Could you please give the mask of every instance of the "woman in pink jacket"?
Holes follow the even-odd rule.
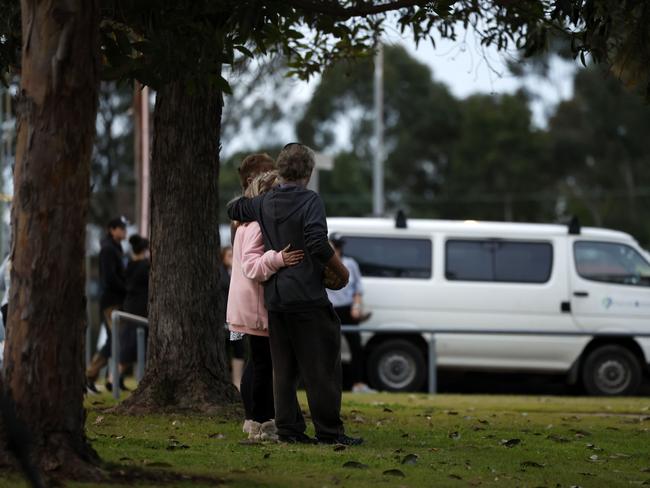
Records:
[[[233,261],[226,317],[231,333],[231,340],[241,340],[244,335],[248,335],[252,368],[251,385],[246,385],[242,381],[242,397],[244,402],[252,401],[252,405],[247,406],[246,410],[252,413],[252,419],[247,419],[244,430],[249,432],[249,439],[258,440],[277,440],[274,417],[273,377],[268,332],[268,315],[264,302],[264,291],[262,283],[285,266],[292,266],[302,261],[304,254],[302,250],[289,251],[289,246],[280,252],[271,250],[265,252],[261,230],[257,221],[239,225],[236,230],[233,247]],[[253,197],[268,191],[277,183],[277,172],[271,171],[258,176],[249,184],[244,196]],[[250,395],[246,394],[249,387],[252,391]]]

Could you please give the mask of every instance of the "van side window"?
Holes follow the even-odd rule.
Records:
[[[620,284],[640,286],[650,286],[650,263],[639,253],[633,248],[627,245],[607,242],[587,241],[576,241],[574,245],[574,256],[577,273],[582,277],[589,280]]]
[[[350,236],[345,235],[344,254],[355,259],[359,265],[362,276],[373,277],[408,278],[429,279],[432,274],[432,243],[430,239],[371,237]]]
[[[531,242],[495,239],[469,240],[451,239],[446,242],[446,256],[445,275],[448,280],[532,283],[544,283],[548,281],[552,272],[553,250],[552,245],[547,242]]]

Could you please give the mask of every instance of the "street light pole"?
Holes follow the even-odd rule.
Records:
[[[384,212],[384,170],[383,166],[384,158],[383,135],[384,126],[383,119],[383,47],[379,43],[375,57],[374,87],[375,133],[375,145],[373,169],[373,215],[377,217],[383,216]]]

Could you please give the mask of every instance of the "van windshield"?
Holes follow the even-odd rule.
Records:
[[[630,246],[624,244],[593,241],[576,241],[574,245],[574,257],[577,271],[580,276],[589,280],[620,284],[640,286],[650,286],[650,263],[636,250]]]

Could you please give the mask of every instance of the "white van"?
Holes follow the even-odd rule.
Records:
[[[438,367],[468,370],[551,373],[566,373],[571,383],[581,381],[588,393],[603,395],[635,394],[650,363],[650,338],[626,337],[627,332],[650,331],[650,266],[647,255],[630,235],[621,232],[596,228],[582,228],[575,222],[570,226],[537,224],[431,220],[397,220],[366,218],[329,218],[329,232],[340,234],[345,240],[344,253],[358,261],[363,277],[365,307],[372,311],[368,326],[398,326],[411,329],[430,327],[480,329],[512,329],[512,335],[492,335],[440,334],[436,336]],[[422,334],[376,334],[364,336],[368,380],[374,388],[396,391],[418,390],[426,383],[428,351]],[[521,329],[552,331],[603,331],[621,333],[621,337],[531,336],[516,334]]]

